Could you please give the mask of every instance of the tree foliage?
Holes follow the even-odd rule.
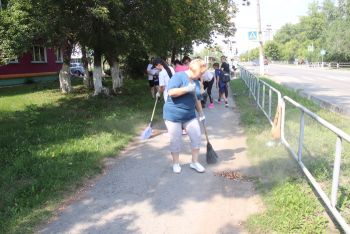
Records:
[[[0,65],[5,64],[11,59],[15,58],[20,55],[28,51],[32,47],[33,43],[35,43],[43,37],[43,31],[45,31],[45,25],[42,21],[37,18],[30,16],[38,13],[33,5],[30,0],[13,0],[9,2],[2,2],[3,6],[2,10],[0,12]]]
[[[265,56],[273,60],[279,60],[281,56],[281,53],[279,44],[273,41],[268,41],[264,46],[264,52]]]
[[[266,43],[265,48],[265,52],[270,59],[279,59],[289,61],[293,61],[296,59],[303,60],[307,60],[312,62],[321,61],[321,49],[326,50],[325,61],[350,62],[350,43],[348,39],[350,35],[350,29],[348,26],[350,22],[350,0],[338,0],[336,5],[333,0],[325,0],[320,6],[317,1],[309,5],[308,15],[300,17],[299,23],[295,24],[285,24],[274,36],[273,42],[280,50],[273,50],[270,42]],[[308,50],[311,46],[314,50]]]
[[[212,0],[214,1],[202,0],[193,1],[185,0],[180,0],[176,1],[168,0],[156,0],[150,1],[144,6],[153,10],[148,12],[151,15],[145,15],[146,19],[153,24],[147,25],[147,31],[146,35],[148,39],[148,43],[150,50],[160,55],[167,55],[168,53],[177,54],[181,52],[185,53],[190,51],[194,42],[205,42],[210,43],[213,35],[219,33],[229,37],[235,33],[235,28],[232,19],[234,16],[235,6],[230,5],[228,1]]]
[[[193,42],[210,42],[214,33],[220,33],[231,37],[236,30],[232,20],[237,9],[229,1],[217,0],[199,0],[195,1],[187,0],[172,1],[172,0],[135,1],[125,0],[64,0],[60,1],[52,0],[7,0],[9,8],[1,11],[0,31],[2,36],[0,43],[2,54],[6,54],[6,58],[20,54],[28,48],[34,39],[39,37],[46,43],[57,45],[64,44],[68,39],[72,43],[81,43],[91,48],[100,49],[104,54],[107,50],[120,55],[126,55],[135,49],[143,48],[149,52],[160,55],[167,55],[171,53],[183,53],[191,51]]]

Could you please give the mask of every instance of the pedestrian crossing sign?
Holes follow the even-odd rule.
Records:
[[[248,39],[251,40],[257,40],[257,31],[249,31],[248,34]]]

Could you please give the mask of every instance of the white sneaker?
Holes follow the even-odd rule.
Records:
[[[179,164],[173,164],[173,172],[178,174],[179,173],[181,172],[181,168]]]
[[[200,173],[202,173],[206,170],[205,169],[200,163],[196,162],[195,163],[191,163],[190,166],[190,167]]]

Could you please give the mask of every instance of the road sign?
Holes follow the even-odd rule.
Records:
[[[249,31],[248,34],[248,39],[251,40],[257,40],[257,31]]]
[[[326,54],[326,50],[322,49],[320,52],[320,53],[322,56]]]

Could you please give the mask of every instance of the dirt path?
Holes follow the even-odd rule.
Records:
[[[184,148],[180,158],[182,169],[181,174],[173,174],[171,166],[171,158],[168,149],[168,141],[164,125],[160,123],[154,128],[158,135],[144,142],[137,141],[130,145],[118,158],[109,159],[106,174],[102,176],[86,191],[82,194],[78,200],[69,205],[52,221],[38,232],[43,233],[177,233],[201,233],[246,233],[243,224],[249,216],[262,210],[262,203],[254,188],[253,184],[248,178],[254,175],[246,156],[246,140],[243,132],[239,124],[239,115],[231,98],[229,108],[225,108],[223,104],[215,104],[215,108],[211,109],[206,108],[205,112],[210,140],[220,159],[218,164],[211,166],[206,165],[205,160],[206,142],[203,134],[200,160],[207,170],[202,174],[197,173],[189,167],[190,159],[189,139],[184,135]],[[232,176],[233,180],[221,175]],[[214,97],[218,96],[214,91]]]

